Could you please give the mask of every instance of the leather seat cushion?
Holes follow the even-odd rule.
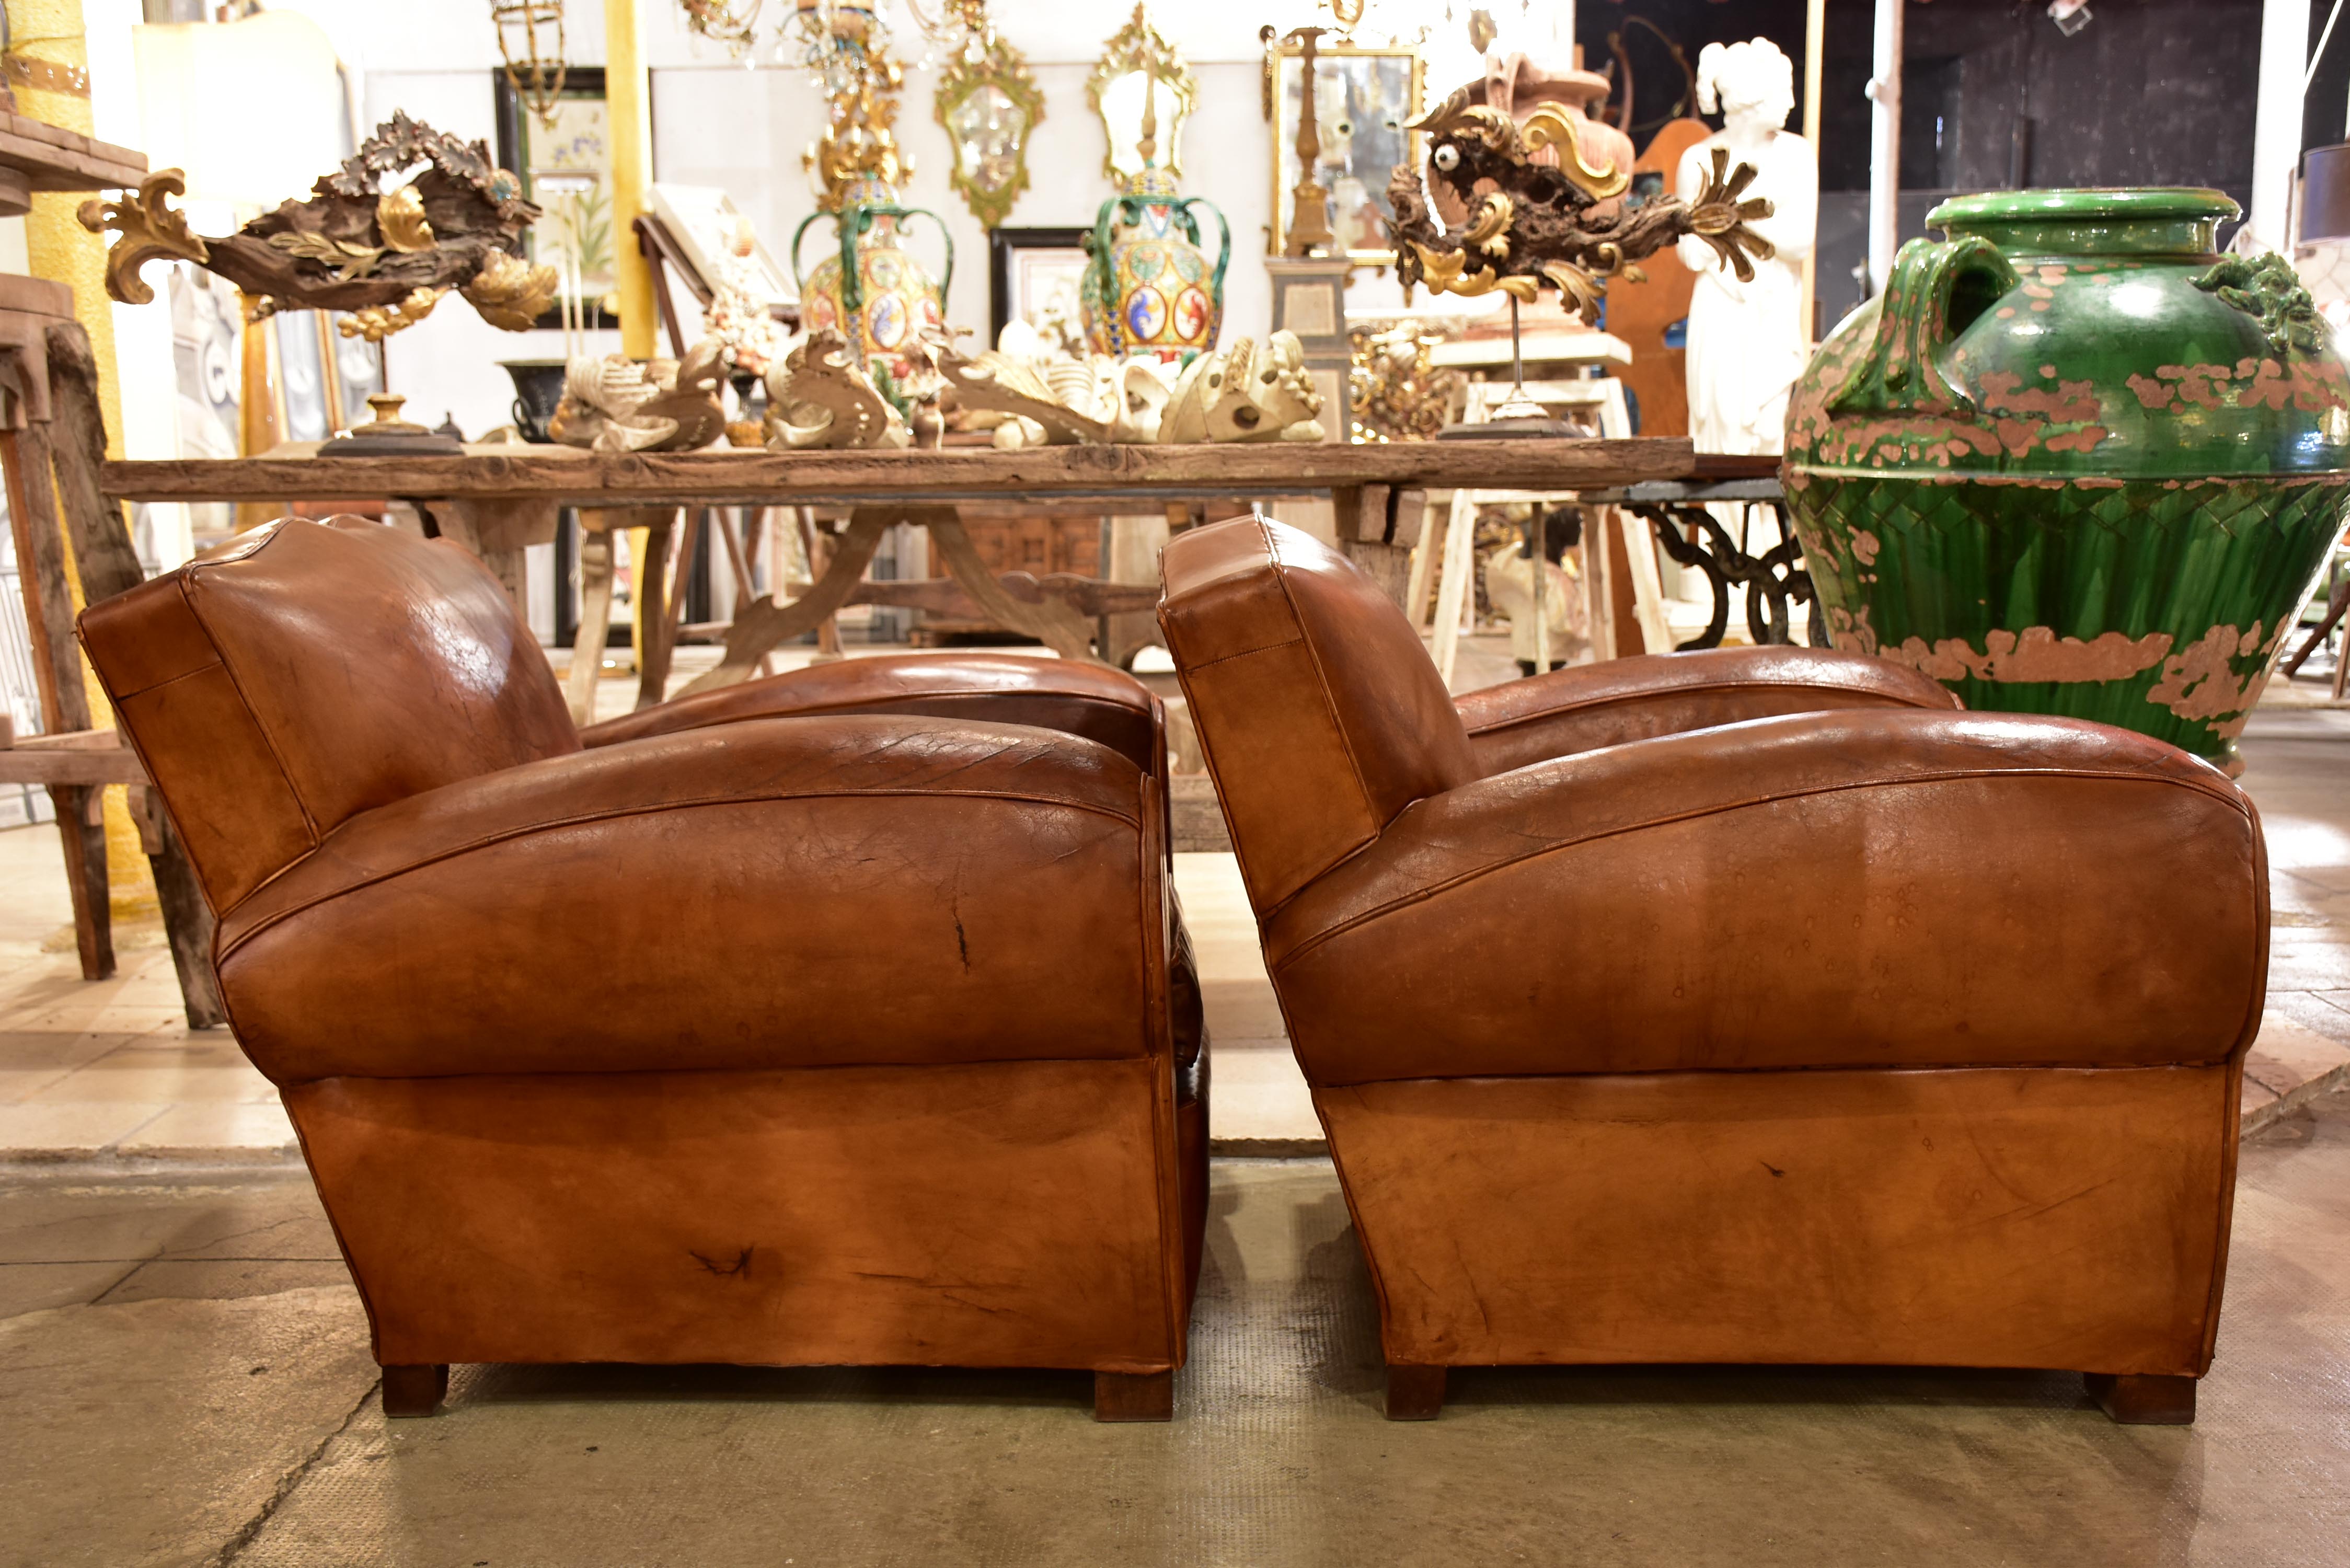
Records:
[[[709,1069],[1141,1056],[1154,1049],[1145,956],[1165,935],[1154,785],[1110,749],[1054,732],[858,715],[757,721],[615,745],[439,789],[357,817],[224,919],[219,933],[220,977],[241,1044],[280,1084],[327,1077]]]

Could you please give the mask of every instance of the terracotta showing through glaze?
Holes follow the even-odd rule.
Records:
[[[1955,199],[1929,215],[1949,239],[1914,241],[1900,253],[1885,294],[1848,316],[1814,358],[1791,402],[1784,475],[1791,509],[1835,646],[1908,663],[1948,683],[1972,708],[2084,717],[2142,731],[2232,769],[2236,736],[2350,506],[2350,380],[2306,295],[2282,257],[2220,256],[2215,230],[2238,209],[2218,191],[2090,190],[2000,193]]]

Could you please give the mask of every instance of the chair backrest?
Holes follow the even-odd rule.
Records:
[[[1160,621],[1216,784],[1253,903],[1261,916],[1273,910],[1333,865],[1371,841],[1407,805],[1480,776],[1462,722],[1418,635],[1394,603],[1359,569],[1305,533],[1253,517],[1189,532],[1175,538],[1163,553]]]
[[[372,522],[349,518],[330,524],[287,519],[257,529],[131,591],[92,606],[80,618],[81,639],[128,733],[164,797],[214,911],[224,912],[354,815],[454,782],[578,749],[577,732],[547,661],[506,594],[480,561],[452,542],[424,540]]]

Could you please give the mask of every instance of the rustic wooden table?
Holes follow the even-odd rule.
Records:
[[[1686,440],[1502,440],[1380,444],[1048,447],[1013,452],[988,450],[605,454],[544,446],[476,449],[462,455],[111,462],[103,471],[107,493],[121,501],[332,502],[358,497],[390,498],[413,504],[432,530],[474,548],[520,597],[522,549],[553,537],[559,505],[582,508],[583,646],[598,647],[609,606],[609,532],[621,527],[669,531],[682,507],[691,530],[701,507],[845,505],[852,515],[819,579],[788,604],[746,592],[726,637],[724,657],[691,691],[744,680],[770,648],[812,629],[851,600],[886,527],[901,522],[925,527],[954,582],[991,618],[1074,658],[1088,658],[1097,618],[1149,607],[1156,589],[1066,576],[993,576],[983,564],[958,516],[959,504],[1103,502],[1105,511],[1167,511],[1187,523],[1200,502],[1245,507],[1297,496],[1330,500],[1340,545],[1399,593],[1406,541],[1396,536],[1408,495],[1467,487],[1569,493],[1663,481],[1728,480],[1771,472],[1776,460],[1700,456]],[[642,701],[659,701],[678,614],[660,602],[658,581],[649,581]],[[578,713],[592,696],[596,660],[574,659],[570,697]],[[740,548],[725,535],[740,578]]]

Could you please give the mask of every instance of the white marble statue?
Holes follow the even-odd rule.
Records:
[[[1794,106],[1792,62],[1774,44],[1761,38],[1734,45],[1708,44],[1700,55],[1697,81],[1700,109],[1723,114],[1725,128],[1685,153],[1677,171],[1676,192],[1690,199],[1703,187],[1715,149],[1727,149],[1732,164],[1752,163],[1760,174],[1748,193],[1773,202],[1774,215],[1751,223],[1776,250],[1773,259],[1756,262],[1754,280],[1742,284],[1703,241],[1686,237],[1679,243],[1679,258],[1698,275],[1688,318],[1687,375],[1690,435],[1700,452],[1754,454],[1782,452],[1789,391],[1811,356],[1804,327],[1804,264],[1815,244],[1818,199],[1817,152],[1804,138],[1783,129]]]

